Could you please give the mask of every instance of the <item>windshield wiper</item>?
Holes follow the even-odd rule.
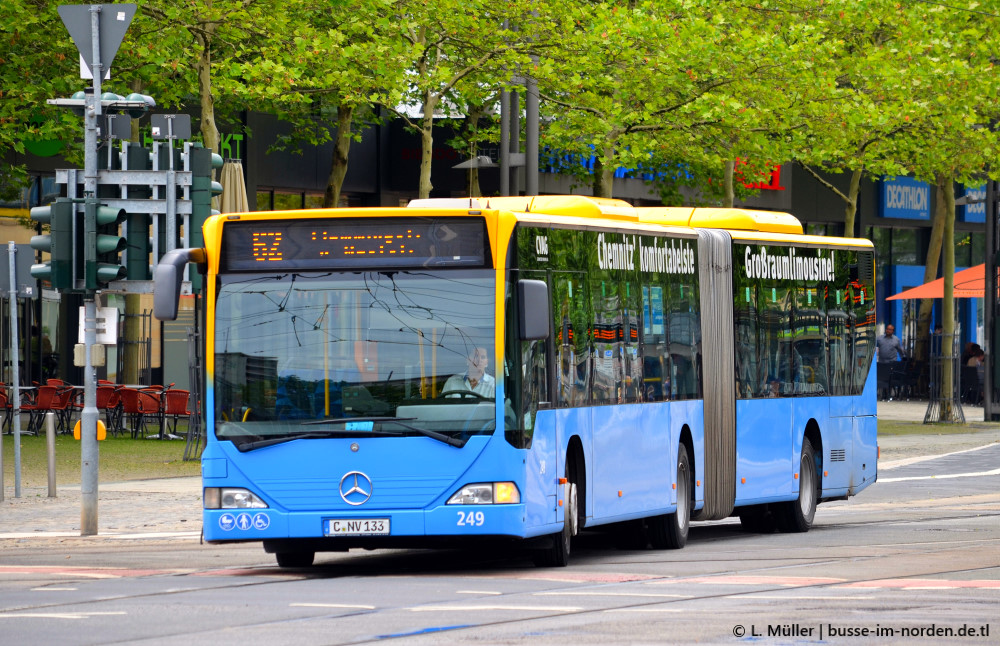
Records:
[[[240,443],[236,437],[224,438],[233,441],[239,451],[244,452],[301,439],[320,439],[347,436],[359,436],[358,430],[321,430],[280,436]],[[362,434],[366,436],[398,436],[398,433],[383,431],[369,431]]]
[[[403,423],[406,421],[411,421],[415,419],[411,417],[404,418],[388,417],[356,417],[342,418],[333,418],[303,422],[302,425],[307,425],[366,422],[391,423],[401,427],[458,448],[464,447],[467,441],[464,439],[459,439],[430,430]]]

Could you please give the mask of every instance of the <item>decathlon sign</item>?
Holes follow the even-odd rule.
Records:
[[[964,187],[965,204],[961,206],[956,206],[956,219],[960,221],[984,223],[986,219],[986,185],[984,184],[975,187]]]
[[[900,218],[930,220],[930,185],[907,177],[884,177],[881,182],[880,201],[880,216],[887,218]]]

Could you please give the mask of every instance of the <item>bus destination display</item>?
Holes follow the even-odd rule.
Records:
[[[239,221],[227,222],[223,228],[224,270],[232,271],[286,269],[346,269],[355,268],[453,266],[476,267],[486,265],[486,240],[484,220],[471,218],[436,219],[432,218],[344,219],[325,219]]]

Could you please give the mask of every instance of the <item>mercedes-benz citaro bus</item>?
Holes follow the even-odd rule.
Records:
[[[155,316],[174,319],[184,263],[195,262],[204,274],[206,442],[202,460],[204,538],[211,543],[260,541],[281,567],[308,567],[318,552],[361,548],[450,546],[497,540],[526,548],[540,566],[565,566],[574,537],[582,529],[612,524],[653,548],[683,548],[691,522],[737,516],[748,531],[807,531],[819,503],[853,496],[876,480],[874,251],[868,240],[804,235],[798,219],[783,213],[711,208],[635,208],[622,201],[574,196],[415,200],[407,208],[357,208],[215,215],[204,223],[204,248],[171,250],[155,271]]]

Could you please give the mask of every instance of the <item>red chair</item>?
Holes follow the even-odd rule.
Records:
[[[44,386],[39,386],[35,392],[35,396],[33,400],[22,403],[20,407],[22,411],[28,411],[29,415],[29,422],[26,433],[31,434],[38,434],[46,413],[52,410],[52,403],[57,398],[58,387],[46,385]]]
[[[162,398],[159,393],[143,389],[138,391],[139,394],[138,398],[140,407],[144,418],[156,420],[158,424],[158,436],[163,440],[164,422],[164,411],[162,403]]]
[[[150,392],[144,389],[136,389],[124,387],[119,392],[122,404],[122,414],[127,418],[131,435],[135,438],[145,434],[147,430],[147,420],[154,419],[158,421],[160,425],[158,434],[162,437],[163,427],[163,416],[160,406],[160,399],[154,392]]]
[[[76,395],[76,391],[72,386],[68,387],[60,387],[56,386],[57,389],[50,405],[51,409],[56,413],[59,421],[58,428],[59,432],[66,432],[70,431],[73,412],[75,411],[74,402]]]
[[[98,410],[103,410],[105,414],[106,424],[107,431],[113,435],[116,436],[123,431],[121,397],[119,393],[120,386],[104,384],[99,384],[97,388],[96,399],[96,406]]]
[[[0,426],[0,433],[5,429],[10,430],[12,422],[12,407],[9,402],[9,401],[5,388],[0,388],[0,406],[3,410],[4,416],[3,422]]]
[[[177,425],[179,417],[184,417],[189,420],[193,413],[188,409],[190,398],[190,392],[182,389],[168,390],[164,393],[164,417],[172,418],[173,422],[172,430],[168,425],[168,434],[173,437],[177,437]]]

